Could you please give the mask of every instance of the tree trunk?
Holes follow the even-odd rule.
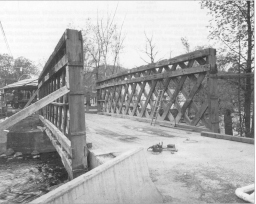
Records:
[[[249,77],[247,77],[245,83],[245,87],[244,100],[245,98],[244,105],[245,123],[245,136],[248,137],[252,137],[252,135],[250,135],[251,130],[250,130],[251,112],[251,78]],[[248,43],[247,62],[247,67],[245,71],[247,73],[251,73],[251,61],[252,41],[251,19],[250,8],[250,1],[247,1],[247,17],[248,35]]]
[[[232,122],[231,111],[228,109],[226,109],[224,115],[224,120],[225,134],[229,135],[233,135]]]
[[[95,69],[95,76],[96,84],[99,79],[98,76],[99,68],[98,65]]]
[[[252,119],[251,132],[251,137],[254,138],[254,115],[255,117],[254,112],[255,114],[254,105],[254,101],[253,103],[253,112]]]
[[[86,94],[86,111],[89,111],[89,108],[91,104],[90,103],[90,92],[89,90]]]

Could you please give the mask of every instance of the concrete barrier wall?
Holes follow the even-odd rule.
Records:
[[[4,131],[0,131],[0,155],[6,153],[7,147],[7,132]]]
[[[19,132],[17,131],[13,132],[9,132],[7,135],[7,148],[11,148],[16,152],[21,152],[24,154],[29,154],[33,152],[35,150],[39,152],[40,153],[52,152],[56,151],[50,140],[47,135],[39,130],[31,130],[33,131]]]
[[[227,140],[239,142],[251,144],[254,144],[254,139],[251,138],[241,137],[230,135],[221,134],[209,132],[201,132],[201,136],[209,137],[218,139],[222,139]]]
[[[170,122],[171,121],[165,121],[157,120],[156,123],[157,124],[161,126],[169,127],[172,128],[179,129],[187,131],[194,131],[196,132],[209,131],[209,129],[203,127],[199,127],[180,123],[175,124]],[[112,113],[98,112],[99,115],[103,115],[115,117],[120,118],[129,119],[142,122],[151,123],[152,119],[148,118],[143,118],[138,116],[134,116],[118,114]]]
[[[92,150],[90,152],[89,150],[88,157],[89,163],[88,161],[89,170],[91,170],[99,166],[108,161],[113,159],[114,158],[107,155],[109,154],[100,155],[96,153]],[[103,156],[103,159],[102,157]]]
[[[50,192],[31,202],[32,203],[50,203],[54,204],[65,203],[161,203],[163,202],[161,194],[158,191],[151,180],[149,175],[148,166],[145,157],[144,149],[140,148],[138,149],[129,151],[109,161],[86,173]]]
[[[24,154],[29,154],[33,152],[35,150],[39,152],[40,153],[52,152],[56,151],[52,144],[47,135],[39,130],[31,130],[33,131],[28,131],[24,132],[20,131],[21,132],[15,131],[17,132],[8,132],[10,133],[4,132],[5,131],[0,132],[0,155],[4,153],[6,153],[7,148],[11,148],[16,152],[20,152]]]

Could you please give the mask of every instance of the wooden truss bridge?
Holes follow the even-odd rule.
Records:
[[[216,50],[212,48],[193,52],[170,59],[132,69],[128,71],[117,73],[102,80],[97,81],[97,102],[98,112],[105,114],[111,114],[117,116],[126,116],[134,118],[140,118],[151,119],[154,115],[154,108],[159,90],[162,94],[161,109],[157,114],[158,121],[164,121],[170,124],[185,124],[191,127],[206,128],[212,132],[219,133],[219,128],[217,86]],[[67,29],[62,36],[40,75],[38,81],[38,89],[31,98],[25,108],[0,124],[0,131],[5,130],[14,124],[37,111],[39,111],[39,116],[45,127],[45,131],[49,138],[61,157],[64,165],[71,179],[83,174],[87,169],[87,153],[85,123],[84,100],[83,71],[83,42],[81,32],[74,30]],[[29,104],[37,94],[40,98],[36,103],[29,105]]]
[[[84,95],[83,86],[83,44],[81,32],[67,29],[59,41],[54,51],[48,60],[38,79],[38,88],[26,105],[25,108],[1,123],[0,127],[0,131],[4,130],[37,111],[39,111],[39,117],[45,126],[45,131],[59,154],[66,169],[69,175],[70,179],[72,179],[86,172],[87,170],[87,151],[85,133]],[[38,94],[39,100],[33,104],[29,105],[29,104]]]
[[[216,94],[217,88],[217,78],[215,77],[217,73],[216,60],[216,50],[211,48],[203,50],[197,51],[183,55],[167,60],[162,61],[115,74],[97,82],[97,87],[98,107],[100,111],[106,114],[110,113],[113,115],[123,115],[135,117],[152,119],[154,112],[154,108],[159,90],[163,90],[162,111],[159,111],[157,119],[161,121],[169,121],[170,124],[177,124],[182,122],[192,127],[198,126],[207,128],[213,132],[219,132],[218,103],[218,98]]]

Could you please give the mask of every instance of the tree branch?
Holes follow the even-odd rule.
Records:
[[[218,37],[229,49],[238,54],[245,60],[247,59],[243,56],[243,55],[232,48],[222,39],[219,35],[213,34],[213,32],[209,35],[213,35]]]
[[[244,12],[241,8],[236,2],[237,1],[233,1],[233,2],[237,7],[240,11],[245,19],[247,18],[246,13],[244,13]]]
[[[140,57],[145,63],[150,64],[150,63],[145,60],[141,57]]]

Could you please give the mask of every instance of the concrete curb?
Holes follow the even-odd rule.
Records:
[[[158,120],[157,119],[156,124],[171,128],[184,130],[185,131],[191,131],[200,132],[210,130],[202,127],[200,127],[192,126],[184,124],[174,124],[169,121],[162,121]],[[142,117],[126,115],[111,113],[102,112],[98,112],[99,115],[103,115],[115,117],[120,118],[135,120],[135,121],[151,123],[151,120],[153,119]]]
[[[233,136],[229,135],[221,134],[209,132],[201,132],[201,136],[209,137],[218,139],[222,139],[227,140],[239,142],[251,144],[254,144],[254,139],[242,137]]]
[[[31,202],[32,203],[49,203],[53,204],[66,203],[162,203],[163,201],[162,197],[153,183],[149,175],[148,167],[143,147],[137,149],[128,151],[80,176],[65,184],[42,196]]]

